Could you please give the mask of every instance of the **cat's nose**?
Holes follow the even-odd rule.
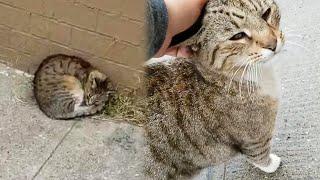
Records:
[[[262,48],[268,49],[275,52],[277,48],[277,39],[273,39],[271,40],[270,40],[262,46],[264,47]]]

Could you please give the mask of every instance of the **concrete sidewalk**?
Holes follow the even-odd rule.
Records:
[[[13,69],[0,64],[0,180],[23,179],[80,179],[137,180],[143,179],[142,174],[144,138],[142,128],[123,123],[108,121],[97,120],[97,118],[88,118],[81,121],[55,121],[47,118],[38,108],[32,94],[31,77]],[[264,174],[249,164],[241,157],[225,165],[206,170],[196,179],[202,180],[217,179],[243,179],[248,180],[273,179],[320,179],[320,59],[317,54],[320,47],[320,15],[319,11],[320,1],[314,0],[291,0],[279,2],[283,13],[284,26],[288,41],[284,51],[279,56],[280,67],[278,71],[281,77],[283,94],[277,124],[277,130],[273,145],[274,152],[282,157],[283,165],[277,172],[271,175]]]
[[[143,162],[140,152],[143,146],[142,129],[126,124],[121,124],[108,121],[101,121],[93,119],[85,119],[81,121],[55,121],[47,118],[38,108],[32,95],[31,78],[16,70],[0,65],[0,159],[0,179],[65,179],[141,179],[141,170]]]

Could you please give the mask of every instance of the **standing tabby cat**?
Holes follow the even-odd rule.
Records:
[[[148,146],[146,164],[146,174],[151,179],[183,179],[183,177],[192,177],[204,168],[226,162],[238,154],[244,154],[250,162],[263,171],[269,173],[276,171],[280,164],[280,158],[271,153],[271,142],[273,134],[278,106],[278,89],[277,80],[273,75],[272,65],[274,60],[273,56],[279,52],[284,42],[284,37],[279,28],[280,15],[278,5],[272,0],[210,0],[207,5],[202,27],[196,35],[183,44],[190,46],[194,52],[194,57],[190,59],[177,58],[166,63],[151,64],[147,69],[147,82],[149,105],[149,112],[147,112],[147,122],[145,128]]]
[[[90,65],[89,63],[78,57],[59,54],[58,55],[48,56],[42,63],[35,74],[34,85],[34,93],[41,110],[48,116],[55,119],[68,119],[80,116],[91,115],[96,113],[102,109],[109,98],[111,91],[111,84],[106,75],[101,73]]]

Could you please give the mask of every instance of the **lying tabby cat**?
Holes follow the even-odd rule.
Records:
[[[193,176],[204,168],[226,162],[238,154],[244,154],[250,162],[263,171],[269,173],[276,171],[280,164],[280,158],[271,152],[271,142],[273,134],[278,106],[278,91],[277,78],[274,79],[272,67],[274,55],[279,52],[284,42],[284,37],[279,28],[280,15],[278,5],[272,0],[210,0],[207,5],[202,27],[196,35],[185,43],[193,49],[194,57],[190,59],[177,58],[166,63],[157,63],[149,65],[147,72],[147,86],[149,101],[149,111],[147,115],[147,122],[145,128],[148,146],[146,164],[146,174],[151,179],[180,179]]]
[[[81,116],[92,115],[102,110],[105,104],[109,99],[112,92],[112,86],[107,76],[101,73],[90,65],[89,63],[78,57],[59,54],[58,55],[48,56],[42,63],[35,74],[34,83],[34,93],[41,110],[48,116],[55,119],[69,119]]]

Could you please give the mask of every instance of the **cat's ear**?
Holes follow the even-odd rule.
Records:
[[[97,80],[94,78],[92,81],[91,88],[93,89],[97,88]]]
[[[207,9],[205,6],[201,12],[200,16],[199,17],[195,23],[187,30],[178,35],[179,36],[180,34],[180,37],[189,37],[189,38],[180,43],[175,45],[176,46],[183,46],[190,47],[191,50],[195,52],[199,50],[200,49],[201,35],[203,34],[204,28],[207,25],[204,25],[204,20]],[[191,36],[191,37],[188,36],[192,35]]]
[[[201,47],[201,38],[200,38],[202,31],[202,29],[200,29],[197,33],[188,39],[181,43],[176,46],[185,46],[190,48],[193,52],[197,52]]]
[[[107,79],[107,76],[106,75],[102,73],[97,70],[95,71],[93,71],[92,74],[93,78],[96,79],[103,81]]]

